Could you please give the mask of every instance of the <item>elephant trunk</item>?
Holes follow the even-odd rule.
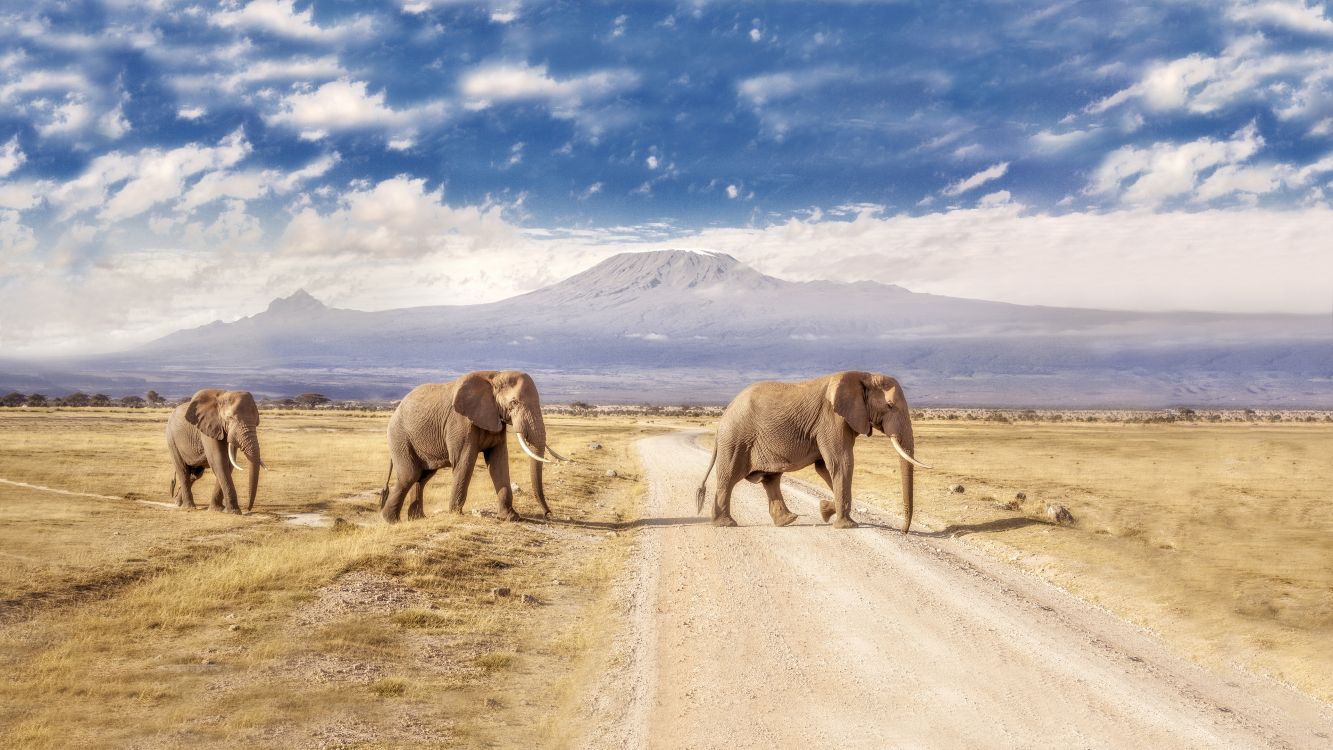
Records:
[[[907,533],[910,527],[913,513],[913,482],[914,478],[913,473],[915,467],[909,462],[905,460],[900,460],[900,471],[902,491],[902,511],[903,519],[902,532]]]
[[[533,414],[525,411],[515,422],[515,427],[523,437],[536,455],[542,457],[546,455],[547,438],[543,419],[539,413]],[[530,482],[533,494],[546,517],[550,517],[550,511],[545,498],[543,480],[543,462],[530,459]]]
[[[912,520],[914,505],[914,464],[905,458],[900,458],[900,469],[902,500],[902,513],[903,519],[902,532],[907,534]],[[910,424],[908,423],[900,440],[907,455],[914,456],[914,441]]]
[[[259,481],[259,475],[262,463],[259,444],[257,436],[253,430],[247,428],[238,435],[236,442],[241,451],[246,457],[248,464],[248,493],[247,512],[251,511],[256,498]]]

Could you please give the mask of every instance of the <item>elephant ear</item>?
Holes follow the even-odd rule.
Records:
[[[834,377],[827,386],[826,397],[832,405],[834,412],[845,421],[852,430],[861,435],[870,435],[872,429],[867,408],[865,387],[861,373],[843,373]]]
[[[195,426],[204,434],[215,440],[225,440],[225,429],[223,420],[220,410],[219,396],[221,392],[216,390],[209,389],[198,391],[191,399],[185,413],[185,420]]]
[[[231,408],[241,423],[254,427],[259,424],[259,412],[258,407],[251,393],[243,391],[237,391],[226,394],[230,399]]]
[[[455,411],[465,416],[481,429],[491,432],[499,432],[502,427],[501,413],[491,380],[483,375],[475,373],[464,376],[455,391],[452,404]]]

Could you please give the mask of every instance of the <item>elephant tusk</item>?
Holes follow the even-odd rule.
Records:
[[[535,454],[529,447],[523,437],[522,433],[516,431],[515,434],[521,448],[528,456],[537,461],[545,463],[553,462],[549,459],[543,458]]]
[[[917,460],[907,453],[901,445],[897,435],[891,435],[890,439],[894,448],[903,459],[918,467],[926,469],[934,468]]]
[[[237,463],[235,452],[235,446],[229,443],[228,446],[228,457],[233,467],[240,472],[246,470]]]
[[[546,450],[548,453],[559,461],[573,463],[573,461],[564,457],[558,453],[553,449],[551,447],[547,446]]]

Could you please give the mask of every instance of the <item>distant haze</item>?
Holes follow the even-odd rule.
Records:
[[[1017,305],[922,294],[882,283],[794,282],[763,274],[724,253],[666,250],[617,255],[563,281],[500,302],[366,312],[329,307],[303,291],[275,300],[261,313],[230,323],[219,322],[178,332],[121,354],[34,364],[0,362],[0,387],[58,392],[75,387],[134,393],[150,387],[180,395],[205,385],[226,385],[280,396],[313,389],[334,397],[397,398],[417,383],[444,380],[471,369],[513,367],[533,371],[547,400],[583,399],[596,402],[723,403],[752,379],[797,379],[847,368],[891,373],[905,382],[912,403],[1012,406],[1333,406],[1333,333],[1328,316],[1120,312]]]

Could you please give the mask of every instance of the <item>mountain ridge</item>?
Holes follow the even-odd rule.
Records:
[[[319,388],[328,395],[396,397],[414,385],[474,369],[513,367],[542,373],[543,393],[637,401],[721,401],[759,377],[795,379],[846,368],[892,372],[908,385],[915,403],[970,403],[1040,405],[1271,404],[1333,404],[1333,339],[1323,316],[1274,316],[1213,313],[1149,313],[1032,306],[924,294],[877,282],[790,281],[761,273],[727,254],[669,250],[615,255],[550,286],[494,302],[367,311],[330,307],[302,288],[274,300],[263,311],[237,320],[178,331],[132,350],[81,362],[83,377],[137,378],[142,382],[227,383],[260,391]]]

